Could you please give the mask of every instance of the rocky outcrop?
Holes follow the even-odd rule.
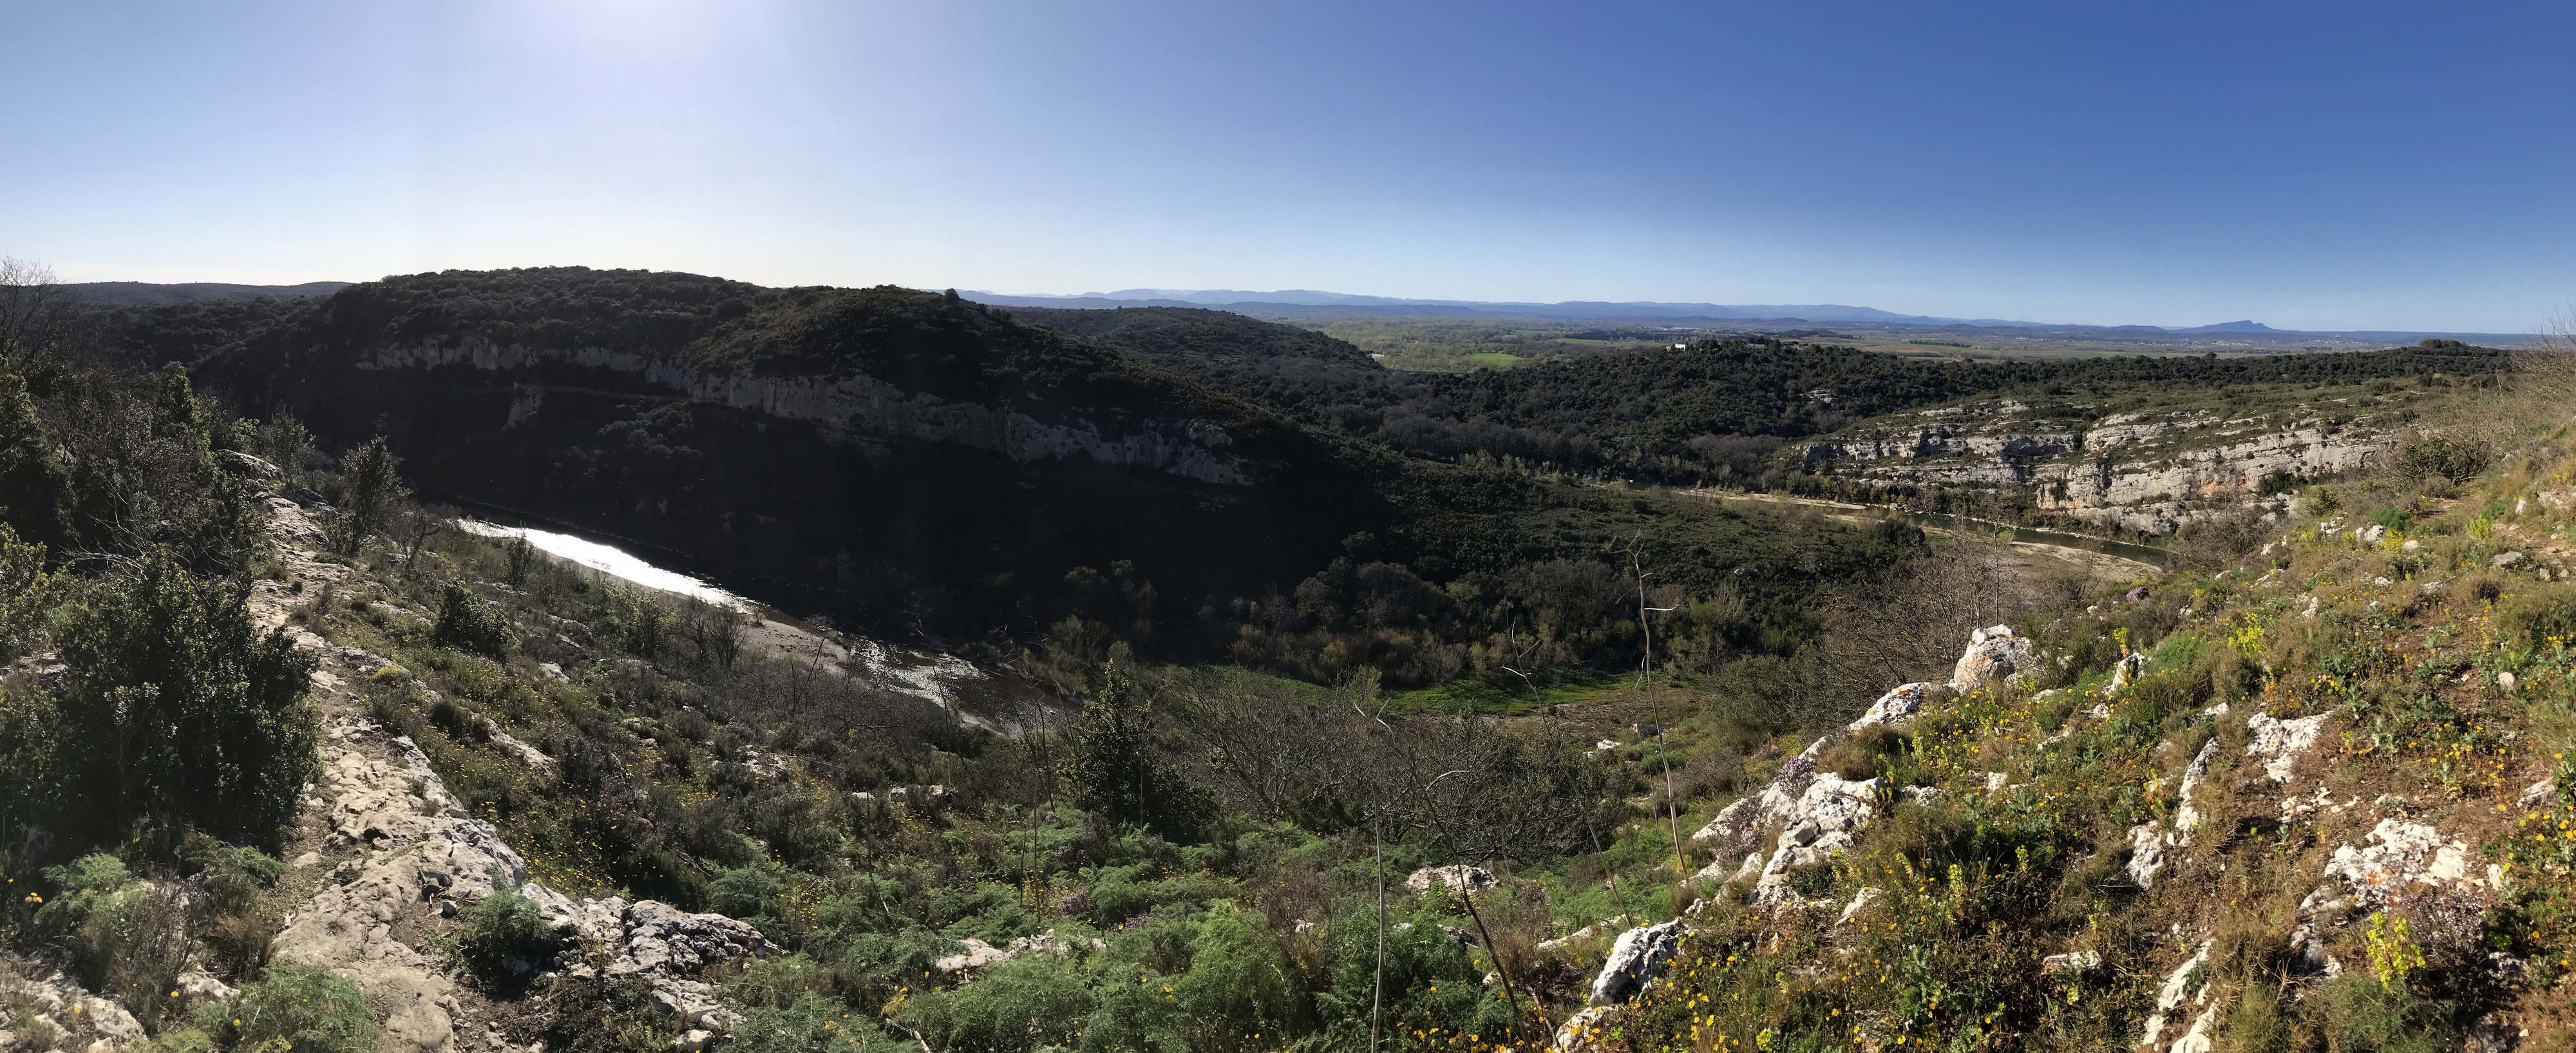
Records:
[[[1969,646],[1955,665],[1949,685],[1953,690],[1965,692],[1990,683],[2003,681],[2023,671],[2031,664],[2034,651],[2031,642],[2016,636],[2010,626],[1998,625],[1990,628],[1975,630]]]
[[[1884,724],[1892,726],[1902,724],[1920,712],[1926,704],[1935,685],[1928,682],[1903,684],[1882,695],[1866,712],[1846,726],[1848,731],[1856,733],[1871,725]]]
[[[1457,892],[1473,894],[1482,892],[1497,884],[1494,875],[1483,868],[1462,864],[1423,868],[1409,875],[1405,882],[1405,888],[1416,893],[1429,892],[1435,885]]]
[[[1755,892],[1756,902],[1772,906],[1797,898],[1787,883],[1790,873],[1826,862],[1856,843],[1856,833],[1877,816],[1882,779],[1851,781],[1826,773],[1811,782],[1789,814],[1772,857],[1760,872]]]
[[[2086,416],[2036,410],[2023,402],[2005,401],[1950,406],[1900,414],[1804,447],[1798,455],[1803,466],[1871,483],[1951,490],[2030,493],[2038,507],[2117,528],[2168,532],[2210,503],[2248,498],[2263,479],[2276,475],[2308,477],[2359,467],[2372,459],[2381,445],[2380,428],[2368,419],[2331,423],[2295,409],[2268,416],[2231,420],[2200,410]]]
[[[1683,922],[1676,920],[1629,929],[1617,938],[1592,989],[1590,1000],[1593,1006],[1615,1006],[1632,1000],[1657,978],[1680,944]]]

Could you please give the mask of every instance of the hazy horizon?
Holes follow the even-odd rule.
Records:
[[[1966,9],[1653,6],[1606,12],[1521,5],[1219,7],[1156,4],[866,8],[796,0],[550,0],[526,5],[23,5],[0,49],[28,84],[0,211],[0,253],[51,264],[65,279],[288,284],[444,269],[568,264],[692,271],[763,283],[1033,289],[1333,289],[1409,299],[1844,304],[1939,317],[2186,326],[2249,318],[2283,329],[2529,333],[2576,303],[2576,198],[2564,186],[2576,146],[2533,130],[2567,126],[2576,70],[2553,54],[2576,11],[2538,5],[2459,14],[2378,4],[2318,13],[2209,4],[2118,10],[2004,3]]]

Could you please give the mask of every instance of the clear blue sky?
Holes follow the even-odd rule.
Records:
[[[50,263],[68,280],[299,282],[456,267],[574,264],[690,270],[758,281],[1070,292],[1135,286],[1320,289],[1413,297],[1859,303],[1903,312],[2108,323],[2195,324],[2250,317],[2283,327],[2530,332],[2576,302],[2576,5],[2317,3],[1740,4],[925,3],[608,0],[143,4],[0,1],[0,67],[10,71],[11,118],[0,135],[0,253]]]

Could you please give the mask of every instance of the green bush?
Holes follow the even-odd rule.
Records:
[[[2397,472],[2409,480],[2437,478],[2456,484],[2468,482],[2481,476],[2494,461],[2494,449],[2482,441],[2435,437],[2407,446],[2401,453],[2396,463]]]
[[[61,804],[64,775],[61,745],[63,738],[62,717],[53,695],[38,685],[0,688],[0,831],[20,831],[53,824]]]
[[[890,1037],[870,1018],[850,1012],[847,1006],[809,990],[800,992],[785,1006],[755,1005],[749,1007],[724,1048],[737,1053],[890,1053],[917,1048],[911,1042]]]
[[[252,847],[230,845],[216,839],[199,836],[191,839],[184,851],[186,862],[203,874],[201,907],[212,915],[238,915],[251,910],[261,895],[284,875],[286,867],[275,858]]]
[[[70,578],[46,568],[44,545],[22,543],[7,523],[0,523],[0,662],[10,661],[34,648],[40,638],[50,610],[64,598]]]
[[[501,886],[493,894],[465,909],[457,935],[460,956],[473,972],[491,982],[505,982],[546,966],[563,948],[563,939],[548,922],[535,902],[513,889]]]
[[[1207,818],[1209,802],[1177,768],[1162,761],[1155,750],[1147,703],[1141,701],[1126,675],[1114,667],[1105,670],[1102,680],[1071,729],[1072,755],[1061,771],[1077,806],[1118,824],[1140,825],[1174,842],[1194,839]]]
[[[348,980],[327,970],[310,965],[283,963],[271,967],[260,982],[246,986],[233,997],[206,1007],[201,1023],[221,1048],[249,1053],[373,1053],[380,1029],[357,987]]]
[[[443,589],[440,608],[431,633],[431,644],[480,655],[497,661],[506,659],[511,645],[511,636],[507,619],[490,605],[462,586],[450,583]]]
[[[73,800],[108,830],[121,830],[143,817],[274,845],[296,814],[301,786],[319,776],[315,716],[306,700],[317,659],[296,649],[282,631],[259,632],[232,586],[195,580],[171,553],[156,548],[119,579],[107,582],[71,610],[58,637],[72,680],[62,700],[65,765]]]
[[[936,1048],[959,1053],[1017,1053],[1040,1045],[1071,1045],[1099,1002],[1080,969],[1053,955],[1037,955],[996,966],[978,981],[952,990],[926,992],[907,1001],[897,1014],[898,1021],[922,1033]]]
[[[2560,645],[2576,647],[2576,586],[2564,583],[2517,582],[2513,593],[2497,602],[2493,612],[2493,624],[2499,635],[2525,648],[2543,652]]]
[[[70,953],[71,966],[86,986],[118,1001],[149,1027],[173,1006],[173,985],[190,958],[190,928],[185,895],[173,884],[153,886],[136,881],[119,858],[95,853],[44,873],[58,888],[55,898],[41,906],[35,917],[38,929],[53,934]]]

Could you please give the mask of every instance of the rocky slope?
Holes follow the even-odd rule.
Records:
[[[2377,392],[2354,385],[2279,392],[2264,400],[2166,398],[2145,406],[2063,401],[2044,405],[2011,399],[1974,401],[1888,415],[1801,446],[1792,454],[1803,469],[1871,487],[1917,493],[1988,494],[2098,526],[2155,534],[2169,533],[2193,515],[2383,461],[2424,396],[2418,391]]]
[[[738,1020],[700,976],[712,965],[776,952],[752,926],[720,915],[687,913],[650,900],[573,898],[530,879],[528,865],[488,821],[468,815],[412,740],[390,732],[368,716],[358,692],[371,680],[410,674],[384,658],[362,649],[335,646],[287,618],[303,586],[346,585],[353,575],[346,566],[316,559],[321,530],[294,501],[270,497],[271,530],[283,579],[258,581],[247,602],[262,627],[279,628],[321,661],[313,676],[313,697],[324,728],[322,778],[308,787],[279,900],[293,902],[270,949],[275,960],[325,967],[354,981],[383,1027],[382,1052],[543,1049],[503,1037],[501,1014],[466,982],[451,950],[462,909],[506,888],[533,899],[569,947],[558,960],[525,963],[531,972],[641,980],[654,1008],[681,1023],[691,1050],[712,1044]],[[0,1030],[0,1049],[41,1032],[53,1036],[52,1048],[83,1048],[92,1053],[144,1048],[146,1033],[128,1012],[55,971],[40,983],[0,976],[0,998],[29,1010],[17,1031]],[[189,1002],[229,998],[233,989],[200,971],[182,978]],[[533,747],[509,739],[532,768],[554,763]]]
[[[2092,1048],[2107,1034],[2141,1050],[2202,1053],[2215,1049],[2569,1049],[2570,905],[2576,903],[2576,767],[2568,764],[2571,632],[2566,452],[2548,444],[2500,470],[2459,505],[2415,501],[2411,534],[2343,514],[2298,521],[2237,565],[2201,581],[2138,589],[2039,626],[1980,631],[1948,683],[1899,686],[1841,732],[1816,741],[1694,835],[1709,859],[1686,917],[1624,936],[1607,969],[1645,974],[1564,1026],[1558,1048],[1649,1049],[1664,1041],[1793,1048]],[[2065,676],[2117,646],[2105,674]]]

